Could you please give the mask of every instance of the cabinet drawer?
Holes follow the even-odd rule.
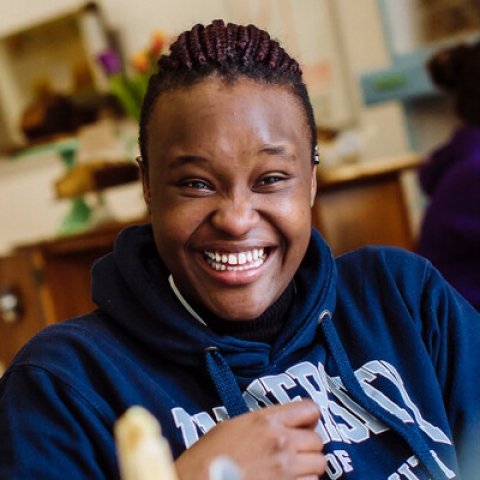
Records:
[[[4,367],[8,365],[21,347],[35,334],[45,326],[35,279],[35,271],[28,255],[20,254],[0,258],[0,361]]]

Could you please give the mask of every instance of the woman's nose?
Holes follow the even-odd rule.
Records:
[[[259,213],[255,209],[251,200],[247,197],[245,198],[233,198],[223,199],[211,217],[212,223],[215,228],[233,236],[240,236],[245,234],[253,228],[257,223],[259,219]]]

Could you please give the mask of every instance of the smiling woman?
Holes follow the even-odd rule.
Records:
[[[122,230],[112,252],[94,264],[92,291],[98,310],[45,329],[22,350],[0,382],[0,480],[23,478],[117,479],[119,475],[113,431],[116,418],[135,404],[153,413],[172,449],[176,473],[180,480],[208,480],[211,463],[228,456],[238,467],[244,480],[306,480],[324,476],[357,480],[385,478],[451,479],[457,477],[474,480],[480,467],[476,449],[480,441],[480,364],[476,359],[480,346],[480,317],[425,259],[397,248],[370,247],[335,258],[323,238],[311,225],[311,207],[315,197],[317,160],[315,121],[299,65],[265,32],[252,25],[242,26],[216,22],[184,32],[158,62],[158,72],[151,77],[140,120],[140,166],[145,199],[152,222]]]

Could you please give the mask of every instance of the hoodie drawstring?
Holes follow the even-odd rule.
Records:
[[[216,347],[208,347],[205,351],[206,364],[211,378],[219,395],[222,402],[225,407],[230,418],[231,418],[250,411],[243,397],[237,382],[229,366]]]
[[[424,468],[433,480],[443,480],[449,478],[434,458],[427,444],[418,432],[406,424],[400,419],[382,408],[364,392],[351,366],[346,353],[342,345],[332,321],[331,316],[329,312],[323,312],[319,317],[319,325],[323,333],[328,348],[339,371],[342,380],[351,397],[368,412],[398,433],[406,442],[420,461]]]

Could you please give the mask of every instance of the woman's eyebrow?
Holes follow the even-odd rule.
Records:
[[[170,168],[178,168],[185,165],[192,164],[203,164],[208,163],[207,159],[203,157],[194,155],[181,155],[177,157],[169,164]]]
[[[282,146],[274,146],[268,145],[261,148],[260,153],[265,153],[269,155],[275,155],[285,157],[286,159],[293,160],[295,159],[295,155],[291,154],[293,153],[288,152],[286,148]]]

